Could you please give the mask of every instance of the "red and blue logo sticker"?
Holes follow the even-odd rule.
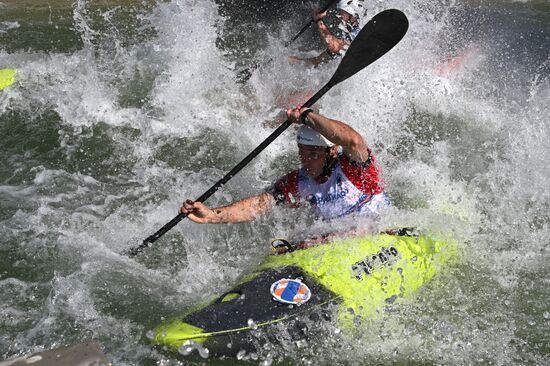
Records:
[[[279,280],[275,282],[271,285],[270,291],[275,300],[283,303],[288,304],[300,305],[308,301],[311,297],[311,292],[307,285],[296,279],[288,279],[284,278]]]

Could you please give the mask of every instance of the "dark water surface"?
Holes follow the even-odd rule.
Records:
[[[32,1],[0,0],[0,68],[17,68],[17,83],[0,92],[0,359],[95,339],[115,365],[170,365],[219,361],[183,360],[150,347],[147,335],[159,322],[226,290],[237,277],[269,253],[269,238],[293,235],[311,226],[301,213],[277,211],[252,224],[204,227],[184,221],[136,261],[121,255],[174,217],[182,199],[198,197],[272,131],[263,125],[290,103],[287,95],[298,90],[316,91],[332,74],[335,64],[309,71],[286,62],[288,54],[315,54],[321,47],[314,31],[307,31],[290,50],[282,46],[307,20],[312,3],[287,1]],[[461,263],[445,271],[412,299],[391,306],[380,319],[365,324],[351,340],[336,333],[318,345],[289,344],[279,353],[256,355],[253,364],[285,361],[291,364],[494,364],[550,365],[550,167],[550,104],[550,6],[547,1],[487,1],[366,2],[369,17],[385,8],[401,8],[410,19],[410,32],[397,48],[369,68],[328,93],[319,104],[324,114],[347,121],[363,134],[376,153],[395,207],[379,226],[409,225],[437,235],[452,235],[465,244]],[[217,206],[259,191],[298,163],[292,133],[286,133],[207,202]],[[236,82],[241,68],[270,59],[274,61],[254,71],[246,84]]]

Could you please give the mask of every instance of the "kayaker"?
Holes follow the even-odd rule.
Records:
[[[361,10],[363,6],[363,0],[339,0],[336,5],[338,24],[336,28],[331,31],[323,19],[327,16],[327,11],[314,11],[313,18],[317,26],[320,35],[327,47],[327,49],[317,56],[312,58],[301,58],[294,56],[289,57],[290,62],[303,62],[311,66],[315,66],[328,61],[340,55],[343,55],[353,40],[360,31],[359,22]]]
[[[250,221],[270,210],[277,204],[283,204],[288,207],[310,206],[318,217],[324,219],[332,219],[354,213],[376,217],[381,209],[389,206],[390,202],[379,179],[379,172],[372,152],[367,146],[362,136],[346,123],[326,117],[307,108],[288,109],[287,115],[290,121],[300,126],[297,133],[298,152],[301,163],[300,169],[294,170],[276,181],[272,186],[260,194],[242,199],[225,206],[211,209],[202,203],[186,200],[179,211],[187,215],[189,219],[197,223],[236,223]]]

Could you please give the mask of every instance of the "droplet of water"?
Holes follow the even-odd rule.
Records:
[[[550,312],[544,312],[543,317],[546,319],[550,319]]]
[[[166,359],[162,359],[156,363],[158,364],[156,365],[161,366],[169,366],[171,361]]]
[[[306,340],[300,340],[296,341],[296,346],[299,348],[303,348],[307,346],[307,344]]]
[[[209,354],[209,349],[200,345],[197,345],[197,349],[199,353],[199,354],[203,359],[207,359],[209,357],[210,353]]]
[[[245,358],[246,352],[245,350],[241,350],[237,353],[236,358],[239,360],[243,360]]]
[[[181,347],[179,347],[178,351],[181,355],[186,356],[187,356],[193,351],[194,347],[193,343],[189,342],[185,342]]]
[[[155,337],[156,333],[152,330],[151,330],[147,332],[146,331],[146,336],[149,340],[153,340]]]
[[[252,329],[257,329],[258,327],[258,326],[254,321],[253,319],[248,319],[247,324],[248,322],[248,326]]]
[[[205,347],[198,343],[192,341],[188,341],[182,345],[178,350],[179,353],[184,356],[188,356],[189,355],[196,349],[200,356],[200,357],[205,358],[205,359],[209,357],[209,350]]]
[[[269,354],[268,354],[265,360],[263,360],[260,364],[260,366],[271,366],[273,362],[273,359],[271,355]]]

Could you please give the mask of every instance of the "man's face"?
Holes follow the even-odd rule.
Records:
[[[329,153],[330,149],[325,147],[304,145],[298,144],[299,155],[301,163],[305,170],[308,176],[312,178],[318,178],[323,172],[325,164],[329,157]]]

